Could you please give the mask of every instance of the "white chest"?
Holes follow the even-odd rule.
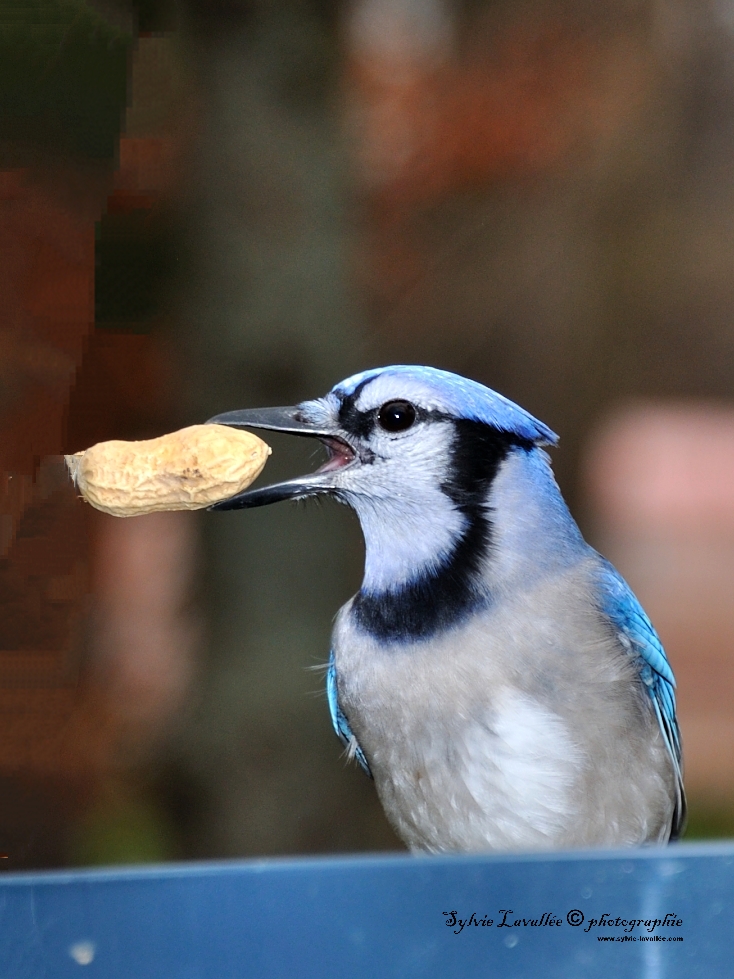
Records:
[[[369,761],[385,811],[399,834],[412,848],[439,851],[553,847],[566,834],[574,807],[575,790],[584,759],[562,719],[541,702],[518,687],[507,664],[506,644],[509,640],[501,623],[495,623],[491,634],[477,625],[439,641],[424,643],[420,649],[381,646],[353,628],[343,610],[336,623],[334,642],[340,703]]]

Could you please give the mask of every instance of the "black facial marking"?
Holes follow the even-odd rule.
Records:
[[[374,429],[375,423],[375,411],[364,412],[357,409],[356,403],[362,390],[370,379],[366,379],[359,384],[350,395],[341,395],[341,402],[338,414],[339,423],[344,431],[356,438],[367,440]]]
[[[355,406],[363,387],[370,381],[364,381],[349,395],[339,394],[340,404],[338,412],[339,424],[346,433],[357,439],[368,440],[377,426],[390,434],[406,431],[418,421],[451,419],[439,411],[422,409],[403,399],[396,399],[374,408],[362,411]]]
[[[531,450],[534,444],[511,433],[501,432],[480,422],[454,419],[455,435],[451,451],[450,477],[440,488],[467,518],[467,525],[452,552],[439,568],[394,591],[375,593],[360,591],[355,597],[352,610],[360,627],[382,642],[424,640],[441,630],[455,626],[474,608],[489,601],[481,586],[482,565],[491,547],[492,531],[490,516],[485,503],[490,486],[502,462],[511,450]]]

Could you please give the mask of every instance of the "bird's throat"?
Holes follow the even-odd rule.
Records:
[[[358,626],[382,642],[426,640],[438,631],[453,627],[479,605],[487,603],[489,597],[482,588],[480,570],[488,552],[491,530],[485,510],[469,515],[452,509],[456,529],[439,543],[439,534],[429,535],[424,527],[421,534],[400,534],[396,527],[394,536],[381,536],[377,549],[366,533],[367,553],[365,580],[352,605],[352,611]],[[401,577],[390,584],[386,571],[401,569]],[[403,547],[409,548],[410,563],[403,556]],[[426,547],[415,546],[422,541]]]

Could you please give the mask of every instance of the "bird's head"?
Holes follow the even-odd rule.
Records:
[[[477,564],[488,548],[492,484],[506,459],[514,454],[529,456],[537,446],[554,444],[557,438],[550,429],[514,403],[475,381],[438,369],[414,366],[394,366],[366,371],[339,383],[324,397],[292,407],[233,411],[209,419],[212,423],[279,431],[320,439],[330,455],[326,463],[310,475],[251,490],[214,506],[217,510],[237,509],[328,493],[352,507],[359,516],[366,542],[366,565],[363,589],[379,592],[397,589],[423,575],[435,574],[464,548],[463,565]]]

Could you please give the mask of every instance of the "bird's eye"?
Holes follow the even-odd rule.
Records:
[[[383,429],[389,432],[398,432],[406,430],[414,424],[417,414],[414,405],[407,401],[401,400],[386,402],[379,410],[377,416],[378,422]]]

